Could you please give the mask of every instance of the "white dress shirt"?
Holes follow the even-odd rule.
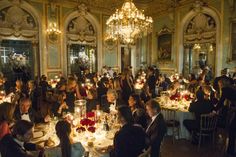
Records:
[[[21,120],[25,120],[31,122],[30,118],[28,113],[26,114],[21,115]]]

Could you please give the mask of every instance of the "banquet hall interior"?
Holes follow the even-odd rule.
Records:
[[[236,137],[236,0],[0,0],[0,157],[236,157],[235,141]]]

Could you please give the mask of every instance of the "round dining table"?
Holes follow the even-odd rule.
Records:
[[[167,118],[167,111],[164,109],[173,110],[175,113],[175,119],[171,119],[171,120],[175,120],[179,122],[179,136],[175,138],[183,139],[187,139],[187,140],[191,139],[191,135],[185,127],[184,128],[183,121],[186,119],[193,119],[195,118],[193,113],[189,112],[188,110],[190,103],[191,102],[184,99],[178,100],[172,100],[167,96],[161,96],[163,97],[158,97],[157,100],[160,103],[162,110],[163,108],[162,113],[163,115],[165,120],[169,120]],[[171,135],[173,134],[172,129],[168,128],[167,135]]]

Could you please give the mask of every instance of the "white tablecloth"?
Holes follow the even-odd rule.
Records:
[[[180,125],[179,136],[180,139],[191,139],[191,136],[187,129],[184,127],[183,122],[186,119],[194,119],[194,114],[190,112],[186,111],[176,111],[176,118],[175,120],[179,121]],[[172,135],[172,129],[170,128],[168,128],[168,132],[167,133],[168,135]],[[166,114],[165,111],[162,111],[162,113],[165,119],[166,115],[165,117]]]
[[[85,150],[85,151],[89,152],[89,157],[109,157],[109,152],[103,152],[108,146],[113,145],[113,140],[116,130],[113,129],[108,132],[104,131],[101,129],[97,129],[95,133],[86,132],[80,133],[74,132],[73,139],[74,142],[81,142],[82,145]],[[46,131],[42,131],[46,134],[41,137],[37,138],[32,141],[31,142],[40,144],[40,141],[45,141],[49,139],[50,138],[56,144],[53,146],[57,146],[59,145],[59,141],[56,135],[55,130],[55,126],[56,122],[52,122],[48,125],[38,127],[40,128],[35,130],[37,131],[44,130]],[[92,141],[92,146],[88,146],[88,141]],[[47,154],[53,154],[51,153],[50,153],[50,148],[46,151],[49,151]],[[39,145],[44,145],[44,142],[43,142]],[[54,156],[45,156],[48,157],[56,157]],[[38,155],[36,153],[35,157]],[[96,126],[99,128],[102,128],[100,127]]]

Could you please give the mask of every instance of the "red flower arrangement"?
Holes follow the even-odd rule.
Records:
[[[81,120],[80,123],[82,126],[94,126],[95,125],[95,121],[93,121],[87,118],[85,118]]]
[[[75,130],[78,132],[83,132],[87,130],[83,127],[79,127]]]
[[[95,113],[93,112],[88,112],[86,115],[87,118],[91,118],[95,117]]]
[[[96,128],[92,126],[90,126],[87,130],[90,132],[94,133],[96,130]]]
[[[184,96],[183,94],[183,98],[187,101],[189,101],[191,98],[189,94],[185,94]]]
[[[170,99],[171,100],[180,100],[181,97],[179,93],[175,93],[177,94],[171,96]]]
[[[94,133],[96,130],[95,126],[94,128],[95,122],[96,121],[93,121],[87,118],[85,118],[81,120],[80,123],[82,126],[86,126],[87,127],[87,131]],[[76,129],[77,131],[78,132],[82,132],[86,130],[85,127],[80,127]]]

